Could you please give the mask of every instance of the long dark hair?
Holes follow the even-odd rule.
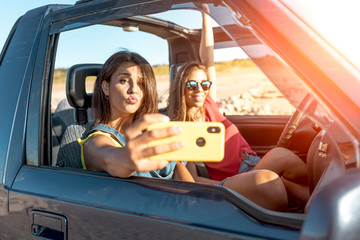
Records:
[[[190,62],[182,65],[176,74],[174,82],[171,84],[169,97],[168,102],[168,114],[171,120],[180,121],[196,121],[200,118],[202,118],[205,113],[204,106],[200,108],[196,114],[190,115],[188,112],[185,96],[185,84],[188,79],[190,74],[195,70],[203,70],[208,77],[207,70],[205,66],[198,62]]]
[[[144,79],[143,84],[143,97],[141,101],[140,108],[135,112],[133,121],[139,118],[144,114],[149,113],[155,113],[158,111],[157,106],[157,92],[155,76],[152,68],[148,62],[143,57],[136,53],[125,50],[117,52],[110,57],[104,64],[101,71],[96,80],[93,93],[92,101],[93,113],[95,121],[95,125],[100,123],[107,124],[110,120],[110,106],[109,102],[106,98],[101,86],[103,81],[110,82],[111,77],[117,69],[121,64],[130,62],[136,64],[140,69],[142,73]]]

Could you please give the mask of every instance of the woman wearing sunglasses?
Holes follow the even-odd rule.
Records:
[[[209,94],[212,82],[208,80],[207,70],[204,66],[196,62],[192,62],[183,65],[177,74],[175,80],[172,84],[170,91],[168,113],[171,120],[182,121],[205,121],[205,103],[210,99]],[[196,182],[204,182],[214,184],[222,185],[231,189],[241,194],[247,198],[261,206],[272,210],[283,211],[287,211],[287,200],[286,191],[282,182],[277,174],[268,170],[260,170],[237,175],[228,178],[223,182],[199,177],[194,173],[193,168],[196,171],[194,163],[188,162],[187,166],[194,178]]]
[[[246,141],[241,135],[236,126],[223,116],[219,111],[217,103],[214,102],[216,91],[216,77],[213,56],[213,45],[214,47],[213,35],[209,17],[203,13],[203,29],[200,47],[200,55],[203,65],[199,63],[193,62],[185,64],[180,68],[170,90],[168,113],[171,120],[186,121],[203,121],[222,122],[225,126],[225,153],[223,161],[216,163],[204,163],[209,173],[210,179],[205,178],[198,176],[195,163],[188,163],[187,167],[197,182],[217,183],[221,182],[225,186],[233,189],[238,186],[238,176],[251,173],[252,170],[258,170],[267,169],[279,175],[287,191],[289,200],[295,201],[300,208],[304,207],[309,197],[307,181],[307,168],[305,163],[293,153],[289,150],[284,148],[275,148],[270,151],[262,158],[258,157]]]

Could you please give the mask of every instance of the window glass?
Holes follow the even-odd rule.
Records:
[[[65,81],[67,70],[71,65],[82,63],[103,63],[111,54],[124,48],[138,52],[148,60],[153,67],[156,75],[159,98],[159,108],[166,108],[167,102],[169,85],[168,48],[166,40],[144,32],[126,32],[118,27],[94,25],[89,27],[62,33],[60,37],[55,68],[52,105],[52,112],[56,109],[57,105],[61,99],[65,98]],[[215,44],[215,58],[218,83],[217,90],[217,100],[221,105],[221,112],[230,115],[290,115],[294,111],[293,107],[286,99],[239,47],[224,48],[221,44]],[[192,10],[172,10],[167,12],[156,14],[150,16],[167,20],[190,29],[200,29],[202,25],[202,20],[200,12]],[[90,92],[93,87],[90,80],[87,88]],[[216,22],[212,20],[212,26],[219,26]],[[237,87],[233,88],[235,83]]]
[[[360,50],[359,46],[360,36],[359,34],[354,34],[354,30],[349,25],[349,23],[354,23],[359,22],[360,16],[358,12],[360,6],[360,2],[356,1],[347,1],[341,2],[341,11],[339,11],[339,2],[335,1],[328,1],[324,0],[312,1],[311,0],[297,1],[282,0],[283,3],[293,11],[308,24],[322,37],[333,47],[339,51],[359,69],[360,69]],[[323,10],[324,6],[326,6],[326,11]]]
[[[220,110],[227,115],[290,115],[294,112],[294,108],[283,95],[267,77],[263,73],[248,57],[238,46],[229,48],[215,49],[214,56],[217,80],[217,100],[220,104]]]

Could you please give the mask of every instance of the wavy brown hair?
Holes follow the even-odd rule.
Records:
[[[182,65],[176,74],[174,82],[171,84],[169,97],[168,100],[168,115],[172,121],[196,121],[200,118],[205,114],[205,110],[204,106],[195,114],[189,114],[186,102],[185,95],[185,87],[186,83],[189,79],[189,75],[195,70],[203,70],[208,77],[207,70],[205,66],[198,62],[190,62]]]
[[[103,81],[110,82],[111,77],[120,65],[130,62],[136,64],[140,69],[142,73],[143,77],[143,96],[140,107],[134,114],[134,121],[139,118],[143,115],[147,113],[155,113],[158,111],[157,106],[157,92],[155,76],[152,68],[148,62],[143,57],[136,53],[125,50],[117,52],[110,57],[104,64],[101,71],[96,80],[93,93],[92,101],[93,113],[95,121],[95,125],[102,123],[105,124],[109,122],[110,118],[110,106],[109,102],[106,98],[101,86]]]

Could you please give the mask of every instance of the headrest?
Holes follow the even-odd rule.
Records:
[[[170,67],[169,71],[170,79],[170,84],[172,84],[174,82],[176,75],[178,71],[182,65],[183,64],[172,64]]]
[[[91,76],[98,76],[102,68],[102,64],[78,64],[69,68],[67,76],[66,85],[66,93],[69,104],[73,107],[77,109],[86,109],[92,106],[91,105],[92,93],[86,93],[86,77]]]

